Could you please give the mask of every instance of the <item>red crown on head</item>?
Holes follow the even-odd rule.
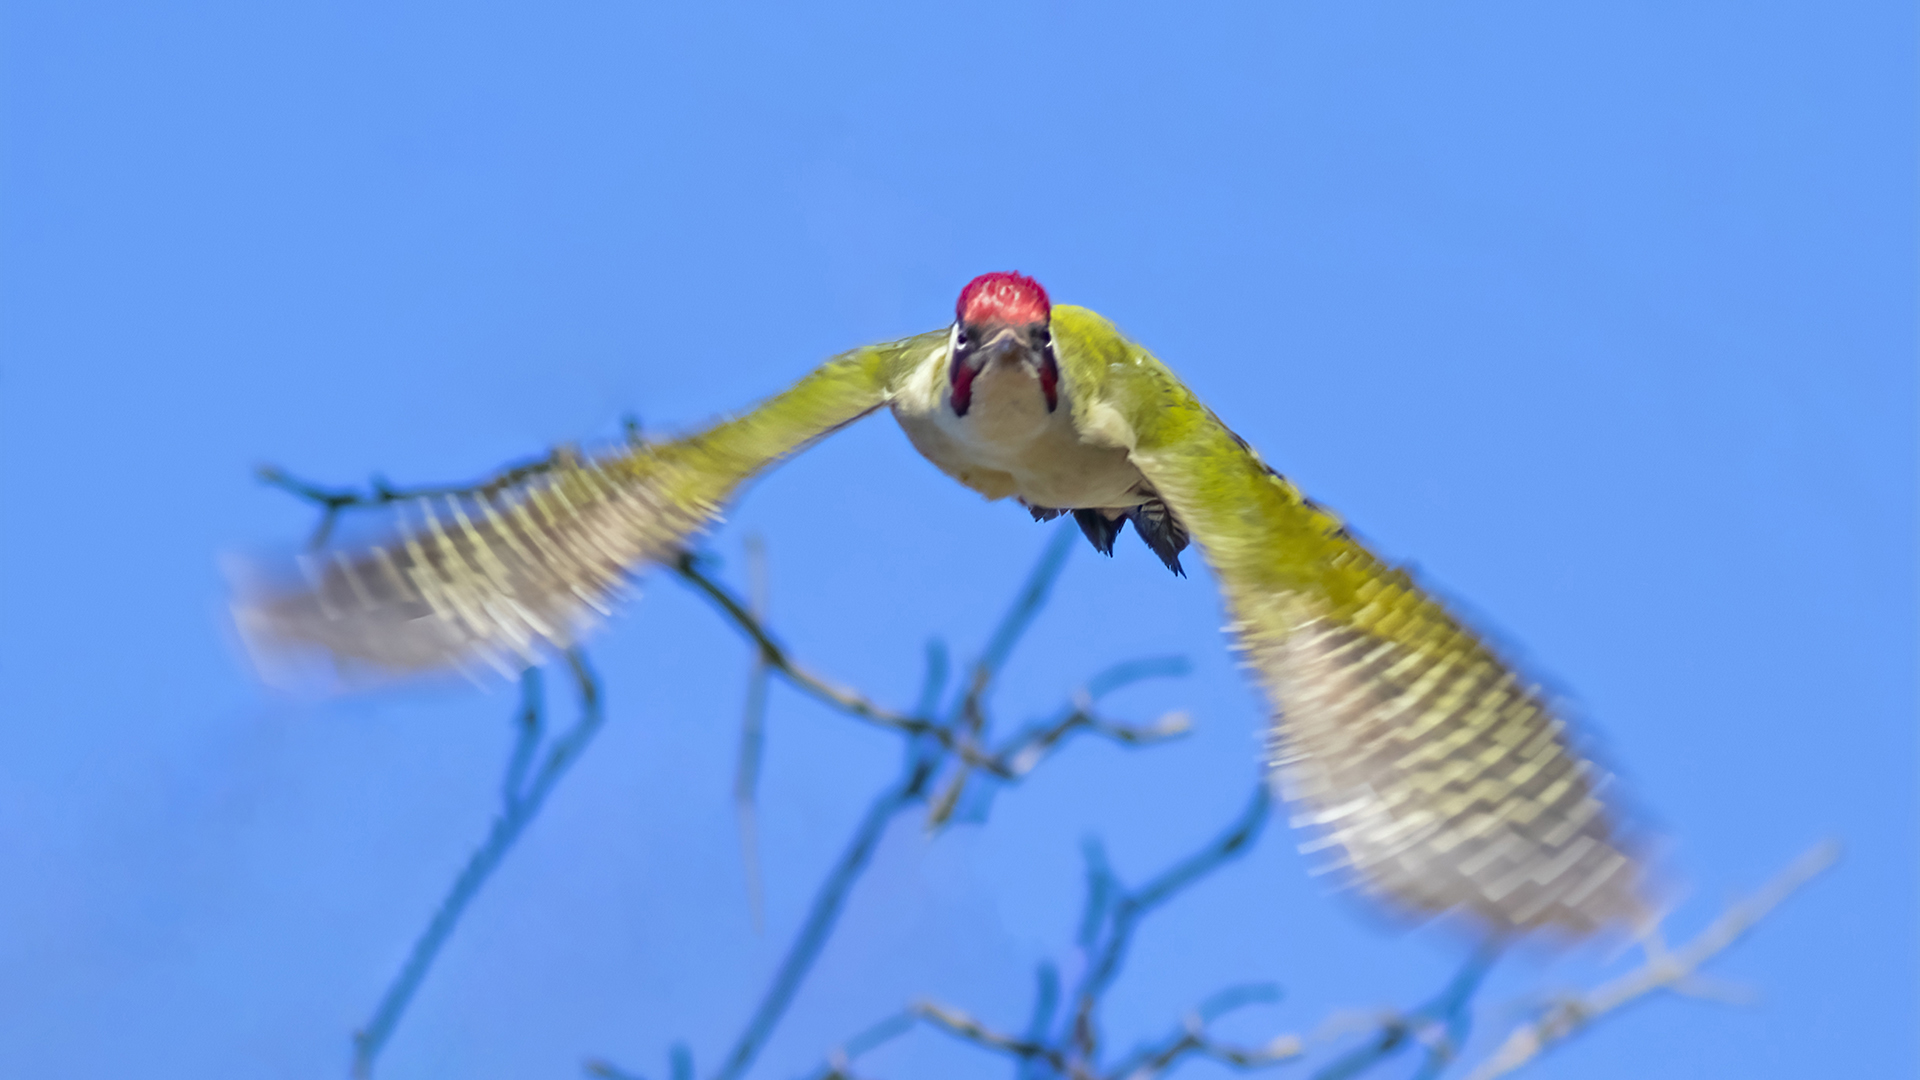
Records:
[[[1016,325],[1025,325],[1047,321],[1050,317],[1050,302],[1045,290],[1037,281],[1016,272],[994,272],[975,277],[963,290],[956,305],[957,317],[964,323],[1000,322]]]

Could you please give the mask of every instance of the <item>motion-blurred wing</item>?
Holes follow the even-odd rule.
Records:
[[[1159,363],[1091,313],[1055,308],[1064,380],[1084,429],[1110,432],[1199,544],[1222,584],[1236,640],[1273,702],[1272,764],[1298,815],[1349,878],[1377,897],[1420,914],[1464,909],[1500,932],[1554,925],[1578,934],[1642,919],[1643,870],[1605,798],[1608,776],[1579,753],[1537,684],[1525,680],[1401,571],[1385,564],[1263,462]]]
[[[265,670],[278,673],[316,655],[350,676],[389,676],[484,665],[511,671],[574,643],[618,601],[631,576],[645,564],[670,559],[717,519],[723,503],[741,483],[790,453],[884,404],[910,364],[944,343],[944,334],[930,334],[837,357],[788,390],[747,413],[692,436],[592,457],[557,456],[543,468],[510,482],[403,502],[398,530],[379,543],[348,550],[323,550],[303,557],[305,580],[297,586],[244,591],[234,605],[238,624]]]

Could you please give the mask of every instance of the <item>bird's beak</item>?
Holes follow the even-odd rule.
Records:
[[[955,327],[955,335],[968,332],[971,340],[964,354],[953,354],[949,360],[948,374],[951,388],[951,404],[956,416],[965,416],[970,408],[972,384],[976,376],[992,367],[1022,366],[1039,379],[1050,412],[1058,405],[1057,372],[1052,362],[1050,350],[1035,349],[1031,327],[988,324],[980,327]]]
[[[996,330],[975,351],[977,368],[983,368],[991,363],[1011,364],[1022,363],[1033,366],[1036,362],[1026,336],[1019,328],[1008,326]]]

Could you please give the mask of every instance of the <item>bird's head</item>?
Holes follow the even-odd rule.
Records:
[[[957,416],[965,416],[971,404],[973,379],[992,365],[1016,365],[1028,369],[1038,381],[1050,413],[1058,404],[1058,371],[1050,328],[1051,306],[1046,292],[1038,282],[1017,273],[998,272],[978,276],[964,288],[958,299],[949,355],[952,406]]]

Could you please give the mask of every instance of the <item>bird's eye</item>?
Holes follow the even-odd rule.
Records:
[[[1051,340],[1050,328],[1043,325],[1034,330],[1032,336],[1035,344],[1042,346],[1050,344]]]
[[[969,343],[969,339],[964,329],[961,329],[956,332],[955,344],[960,347],[966,347]]]

